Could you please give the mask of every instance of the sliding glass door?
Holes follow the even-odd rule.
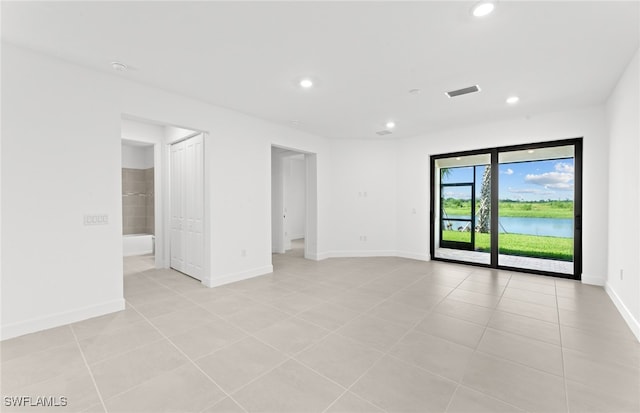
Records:
[[[579,279],[581,271],[581,161],[582,139],[488,149],[488,150],[432,156],[431,256],[436,259],[482,265],[494,268],[506,268]]]
[[[491,185],[490,179],[491,173],[491,153],[476,153],[463,156],[455,156],[440,158],[433,161],[439,177],[439,182],[437,186],[438,200],[438,205],[435,218],[437,221],[436,225],[438,248],[435,252],[435,257],[484,264],[490,264],[491,241],[490,237]]]

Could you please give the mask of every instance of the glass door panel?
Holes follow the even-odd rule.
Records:
[[[435,187],[437,195],[434,211],[435,245],[434,257],[459,261],[486,264],[490,264],[491,239],[489,234],[491,214],[491,188],[490,169],[491,155],[486,153],[438,159],[434,163],[437,170],[434,174],[436,178]]]
[[[472,249],[473,220],[473,185],[469,184],[443,184],[441,194],[441,246],[447,248]]]
[[[499,153],[499,168],[500,176],[499,191],[498,266],[565,274],[574,274],[574,226],[575,170],[574,145],[503,152]]]

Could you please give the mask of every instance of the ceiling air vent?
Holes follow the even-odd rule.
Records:
[[[376,134],[382,136],[387,135],[392,133],[391,131],[387,130],[380,130],[382,131],[377,131]]]
[[[477,85],[473,85],[475,86],[472,86],[453,91],[445,92],[447,96],[451,98],[471,93],[475,93],[480,91],[480,89]]]

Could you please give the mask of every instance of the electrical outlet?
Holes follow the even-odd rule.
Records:
[[[246,257],[247,255],[247,253],[245,249],[242,249],[241,252],[241,257]]]
[[[366,242],[367,240],[367,236],[363,235],[360,236],[360,241],[362,242]]]

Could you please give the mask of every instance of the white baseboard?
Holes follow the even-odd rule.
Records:
[[[425,253],[415,253],[400,251],[376,250],[351,250],[347,251],[330,251],[313,254],[307,254],[305,258],[318,261],[330,258],[342,258],[365,257],[397,257],[417,260],[426,261],[430,260],[429,254]]]
[[[344,258],[367,257],[383,257],[396,256],[396,251],[382,250],[351,250],[347,251],[333,251],[327,252],[328,258]]]
[[[1,326],[0,331],[0,340],[8,339],[31,333],[56,327],[119,311],[125,310],[125,300],[122,298],[100,304],[73,310],[58,313]]]
[[[417,253],[401,251],[397,251],[396,254],[397,257],[411,259],[423,261],[430,261],[430,254],[426,253]]]
[[[273,272],[273,266],[271,265],[260,267],[249,270],[218,276],[212,279],[203,279],[202,282],[206,286],[211,288],[235,282],[247,279],[266,274]]]
[[[605,290],[624,319],[637,339],[640,342],[640,323],[633,315],[622,301],[614,290],[609,283],[605,283]]]
[[[313,260],[316,261],[320,261],[325,259],[330,258],[330,257],[327,252],[319,253],[314,253],[308,252],[310,253],[305,253],[305,259]]]
[[[126,257],[135,256],[148,255],[153,253],[153,249],[144,249],[146,250],[141,250],[131,251],[127,253],[123,253],[123,256]]]
[[[595,276],[590,276],[586,274],[582,274],[581,281],[584,285],[585,284],[600,286],[605,286],[606,282],[606,278]]]

